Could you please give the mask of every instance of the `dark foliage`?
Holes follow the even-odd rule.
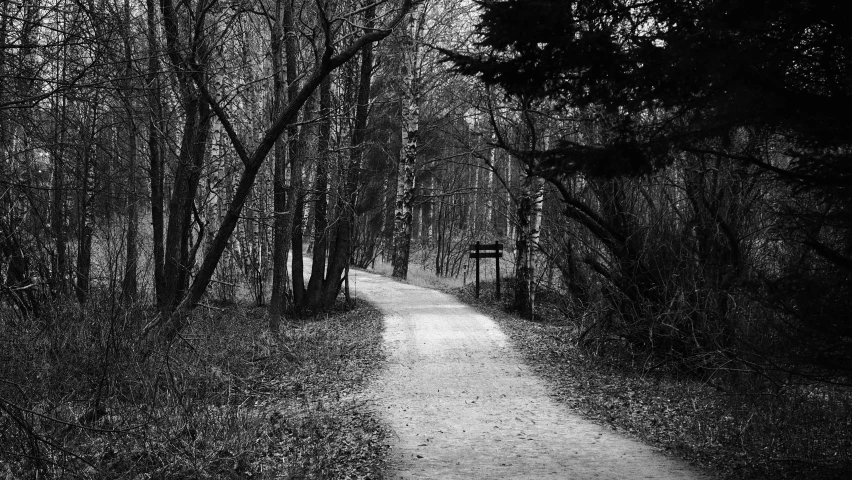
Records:
[[[641,2],[630,0],[508,0],[480,2],[479,41],[476,52],[444,52],[457,70],[550,111],[593,118],[596,134],[566,136],[544,151],[515,150],[541,175],[558,182],[574,174],[604,178],[649,173],[689,155],[712,158],[744,167],[759,167],[748,175],[771,174],[771,187],[790,194],[774,203],[775,225],[760,243],[775,246],[776,259],[750,265],[746,276],[735,262],[722,267],[739,281],[726,285],[769,307],[773,329],[771,348],[751,346],[762,355],[791,355],[799,365],[814,365],[848,378],[852,365],[852,325],[847,312],[852,292],[852,143],[849,112],[852,99],[852,27],[842,19],[842,2],[761,0],[755,2],[664,0]],[[631,286],[646,298],[651,290],[637,283]],[[801,374],[816,374],[803,366]]]

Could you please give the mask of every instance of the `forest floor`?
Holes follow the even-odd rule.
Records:
[[[409,272],[408,283],[440,290],[494,320],[529,370],[543,382],[551,398],[568,410],[611,431],[636,439],[698,466],[703,470],[724,479],[852,479],[852,393],[848,389],[791,378],[780,388],[767,388],[744,376],[738,385],[710,384],[693,376],[659,368],[648,368],[647,359],[636,359],[616,347],[591,350],[578,346],[576,325],[553,308],[548,312],[548,298],[542,294],[540,314],[533,322],[507,312],[508,294],[502,302],[494,299],[493,284],[483,284],[481,298],[474,298],[473,286],[458,279],[437,277],[427,270],[414,267]],[[391,267],[378,261],[375,272],[389,276]]]
[[[206,305],[195,310],[189,325],[170,348],[141,361],[135,351],[140,329],[152,315],[146,308],[111,311],[108,303],[94,300],[84,308],[72,302],[28,323],[14,322],[0,310],[0,479],[37,478],[132,479],[155,478],[193,479],[280,478],[379,478],[383,474],[387,433],[369,406],[355,397],[383,363],[382,318],[378,311],[360,300],[352,308],[342,304],[320,316],[286,321],[277,340],[266,333],[265,308],[242,304]]]
[[[686,463],[666,455],[655,448],[581,417],[553,399],[545,385],[525,364],[494,321],[447,294],[359,271],[353,276],[356,296],[377,306],[384,315],[387,365],[368,390],[376,409],[392,432],[389,478],[477,479],[622,478],[688,479],[705,477]]]
[[[852,392],[847,388],[817,383],[804,379],[790,378],[780,388],[763,384],[759,378],[742,377],[737,384],[708,383],[691,375],[665,369],[652,369],[647,358],[634,358],[618,345],[593,351],[578,346],[576,329],[571,321],[545,312],[533,322],[508,312],[505,303],[493,300],[493,284],[485,286],[479,299],[475,298],[472,286],[447,289],[457,298],[495,319],[533,371],[547,382],[549,390],[558,401],[587,418],[615,431],[623,432],[690,462],[723,479],[807,480],[852,479]],[[547,308],[546,298],[540,305],[542,311]]]

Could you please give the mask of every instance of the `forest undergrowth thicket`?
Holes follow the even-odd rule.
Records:
[[[0,478],[376,478],[383,467],[385,430],[353,395],[382,361],[380,313],[360,301],[349,307],[343,304],[320,316],[297,320],[283,326],[279,338],[273,338],[266,329],[265,309],[238,304],[200,307],[193,312],[190,325],[175,342],[142,361],[137,351],[141,332],[154,313],[148,308],[119,306],[107,298],[93,298],[85,307],[73,302],[54,304],[40,317],[30,322],[15,322],[15,315],[0,315]]]

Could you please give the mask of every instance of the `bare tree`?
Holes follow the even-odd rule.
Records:
[[[318,39],[316,61],[297,90],[288,98],[288,102],[277,114],[273,122],[265,128],[262,138],[253,149],[249,150],[248,144],[237,132],[232,121],[232,115],[217,96],[223,94],[211,90],[196,57],[185,58],[180,51],[171,47],[169,55],[173,65],[179,69],[183,66],[194,66],[183,71],[192,77],[193,86],[201,95],[204,101],[199,106],[208,104],[222,124],[243,166],[233,197],[208,249],[193,281],[179,306],[148,329],[156,338],[171,339],[183,327],[183,314],[201,299],[235,228],[246,200],[251,191],[258,173],[267,155],[274,147],[278,139],[296,118],[302,106],[330,73],[356,55],[363,47],[386,37],[408,10],[410,2],[406,0],[401,3],[397,9],[391,9],[383,24],[353,38],[349,38],[345,45],[335,45],[332,29],[341,20],[330,18],[324,4],[318,4],[314,14],[321,33]],[[167,26],[167,36],[177,37],[177,15],[174,9],[167,6],[163,9],[164,22]]]

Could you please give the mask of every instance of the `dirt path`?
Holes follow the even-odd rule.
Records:
[[[521,361],[495,323],[450,296],[436,291],[395,282],[384,277],[355,271],[354,294],[378,306],[386,315],[385,340],[389,350],[389,364],[370,392],[380,413],[396,434],[391,453],[395,468],[389,478],[540,479],[679,479],[704,478],[687,465],[663,455],[652,448],[583,419],[555,401],[547,394],[545,386]]]

